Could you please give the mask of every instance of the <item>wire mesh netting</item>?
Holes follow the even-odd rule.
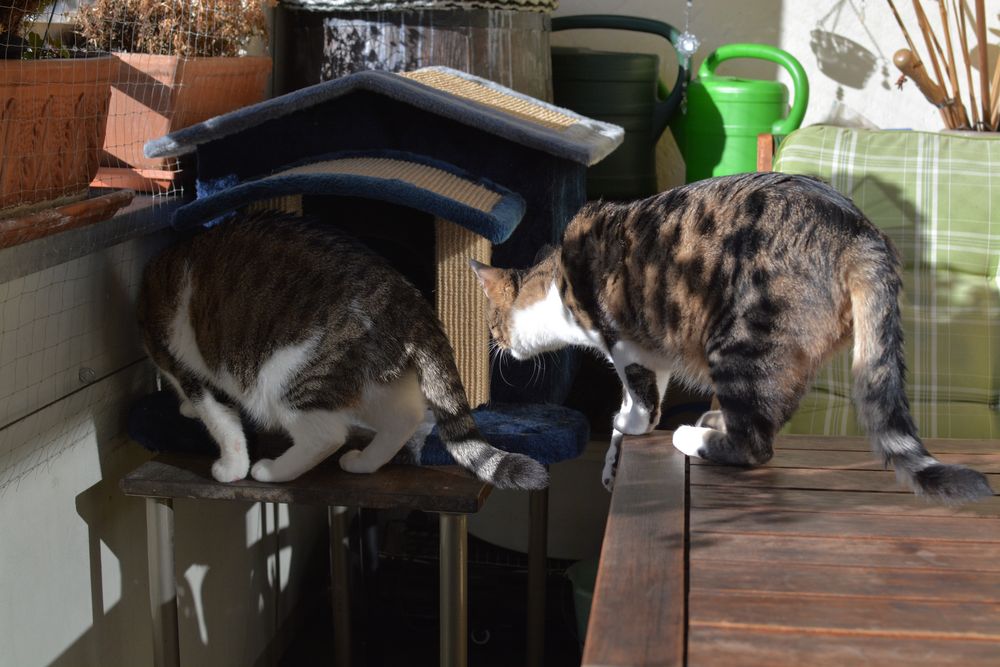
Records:
[[[0,165],[0,217],[8,218],[12,212],[64,203],[94,194],[93,187],[127,188],[166,195],[180,190],[185,182],[182,166],[175,160],[153,160],[143,157],[142,146],[147,140],[265,98],[272,64],[266,53],[267,24],[262,0],[0,0]]]

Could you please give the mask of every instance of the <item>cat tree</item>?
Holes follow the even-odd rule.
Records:
[[[147,144],[146,153],[153,158],[196,154],[198,199],[176,212],[175,227],[188,228],[251,203],[285,197],[282,206],[300,209],[303,195],[359,197],[390,202],[433,215],[436,222],[425,231],[434,237],[436,306],[457,354],[460,371],[473,407],[490,399],[489,358],[484,298],[467,263],[470,258],[508,268],[529,266],[541,246],[558,241],[568,221],[585,200],[585,170],[615,149],[624,137],[620,127],[588,119],[482,79],[444,67],[430,67],[402,74],[368,70],[316,85],[189,127]],[[518,387],[518,400],[562,401],[569,378],[551,375],[533,387]],[[506,399],[507,388],[493,383],[494,398]]]

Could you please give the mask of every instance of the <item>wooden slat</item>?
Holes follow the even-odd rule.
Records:
[[[870,470],[885,470],[883,462],[868,451],[846,451],[787,449],[777,449],[773,458],[766,464],[765,468],[789,468],[793,467],[806,468],[847,469]],[[947,452],[941,453],[934,452],[935,457],[944,463],[965,465],[985,473],[1000,473],[1000,452],[989,454],[955,454]],[[704,460],[691,459],[692,465],[719,465]]]
[[[329,460],[290,483],[270,484],[248,479],[229,484],[219,483],[212,478],[210,471],[212,459],[208,457],[170,453],[159,455],[122,478],[121,489],[128,495],[149,497],[253,501],[375,508],[403,508],[433,512],[474,513],[481,508],[492,487],[456,466],[436,467],[389,465],[370,475],[348,473],[340,469],[335,460]]]
[[[949,569],[970,572],[1000,572],[1000,544],[944,541],[888,540],[860,540],[844,537],[815,537],[783,534],[777,535],[699,531],[691,537],[690,560],[700,559],[741,560],[745,563],[765,563],[764,576],[788,563],[808,563],[822,565],[863,566],[926,569]]]
[[[863,437],[853,436],[779,435],[774,444],[775,450],[786,449],[798,449],[846,451],[857,451],[870,452],[871,448],[867,439]],[[959,454],[966,453],[976,453],[987,454],[1000,452],[1000,441],[993,439],[948,439],[930,438],[924,440],[925,447],[934,454],[945,453]]]
[[[692,589],[689,596],[689,625],[732,626],[762,630],[806,630],[819,633],[841,634],[848,633],[870,636],[896,636],[903,642],[907,638],[972,640],[981,639],[1000,641],[1000,604],[969,602],[943,602],[875,599],[855,597],[847,598],[800,594],[794,598],[757,592],[711,591]]]
[[[803,595],[842,596],[908,600],[997,603],[1000,589],[1000,573],[951,571],[941,568],[917,570],[906,568],[783,563],[780,567],[770,568],[766,576],[762,576],[758,567],[746,567],[744,560],[711,560],[692,558],[690,562],[691,590],[734,591],[749,593],[781,594],[793,597]]]
[[[690,630],[688,667],[716,667],[723,666],[758,667],[775,667],[781,665],[800,665],[812,667],[939,667],[946,665],[960,665],[964,667],[996,667],[1000,653],[1000,643],[987,641],[969,641],[957,646],[955,641],[848,635],[836,635],[801,632],[757,632],[734,628],[695,626]]]
[[[897,481],[893,471],[856,470],[833,470],[821,468],[774,468],[766,466],[754,468],[744,468],[720,466],[691,466],[691,485],[711,484],[796,489],[819,489],[853,491],[899,492],[907,489]],[[1000,473],[986,474],[994,489],[1000,488]]]
[[[843,514],[863,514],[905,516],[974,517],[995,518],[1000,516],[1000,495],[959,506],[946,506],[912,494],[901,493],[892,495],[876,492],[855,492],[754,487],[708,486],[698,485],[691,488],[690,507],[700,509],[727,509],[746,508],[768,510],[806,511]]]
[[[669,433],[625,439],[610,508],[584,650],[583,665],[603,666],[682,665],[684,658],[685,609],[684,540],[685,512],[685,458],[670,445]]]
[[[735,508],[731,509],[701,509],[691,513],[690,522],[692,536],[704,531],[750,533],[777,535],[802,535],[822,537],[848,537],[856,539],[905,539],[917,542],[945,540],[978,543],[1000,543],[1000,521],[975,518],[927,517],[910,517],[906,516],[869,518],[849,515],[809,512],[781,511],[753,508]]]
[[[88,225],[108,219],[117,211],[131,202],[135,193],[129,190],[121,190],[112,193],[35,212],[8,219],[0,219],[0,248],[6,248],[47,236]]]

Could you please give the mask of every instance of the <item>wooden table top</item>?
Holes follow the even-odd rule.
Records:
[[[912,665],[1000,666],[1000,496],[960,507],[941,506],[912,495],[872,456],[864,439],[803,436],[780,437],[771,463],[753,470],[719,466],[684,457],[673,449],[669,431],[625,439],[610,511],[584,653],[583,665],[777,666]],[[925,444],[941,461],[967,464],[987,474],[994,489],[1000,489],[1000,441],[928,439]]]
[[[213,459],[207,456],[171,453],[161,453],[126,475],[120,482],[124,494],[145,497],[251,501],[373,508],[404,508],[424,511],[469,514],[480,510],[493,487],[457,466],[438,466],[387,465],[371,475],[349,473],[342,470],[334,459],[328,460],[294,481],[285,483],[265,483],[247,479],[228,484],[217,482],[212,478],[210,469]]]

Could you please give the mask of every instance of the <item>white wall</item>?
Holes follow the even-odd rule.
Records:
[[[858,113],[880,128],[943,129],[938,111],[927,102],[911,82],[898,91],[894,85],[900,74],[890,60],[897,49],[907,46],[885,0],[694,0],[689,29],[701,39],[701,47],[694,57],[694,73],[704,58],[720,45],[737,42],[759,42],[775,45],[793,54],[806,70],[810,84],[810,100],[804,124],[825,122],[836,112]],[[582,14],[613,14],[637,16],[665,21],[684,30],[685,0],[562,0],[554,17]],[[606,50],[666,53],[665,43],[661,39],[620,31],[574,31],[553,33],[552,45],[588,46]],[[790,78],[775,64],[742,60],[724,64],[718,73],[780,80],[790,86]],[[667,185],[677,184],[683,173],[676,168],[676,152],[668,138],[660,148],[662,181]],[[989,64],[996,62],[1000,17],[1000,0],[986,0],[991,42]],[[923,47],[911,2],[896,1],[897,8],[922,53]],[[936,27],[937,2],[931,1],[922,3]],[[671,54],[666,61],[671,69],[676,62]],[[978,70],[972,74],[978,82]]]
[[[151,665],[152,645],[148,598],[144,500],[123,496],[118,480],[149,456],[123,434],[128,407],[136,397],[155,389],[155,375],[138,342],[133,309],[140,275],[148,257],[167,240],[161,234],[120,243],[44,269],[13,277],[10,270],[31,252],[30,244],[0,251],[0,361],[0,667]],[[296,602],[308,557],[324,526],[324,513],[316,509],[241,503],[176,502],[176,567],[182,664],[246,666],[267,661],[278,647],[279,628]],[[93,378],[81,381],[81,368],[94,370]],[[90,229],[100,237],[100,224]]]

